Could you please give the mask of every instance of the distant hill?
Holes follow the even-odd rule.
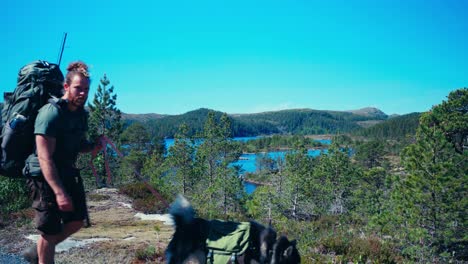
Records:
[[[393,139],[402,138],[408,135],[414,135],[419,124],[419,119],[422,113],[412,113],[404,115],[395,116],[387,120],[381,122],[373,126],[366,128],[362,128],[357,130],[353,132],[353,134],[361,136],[377,138],[389,138]]]
[[[164,117],[168,115],[156,114],[157,113],[140,114],[127,114],[123,113],[122,116],[122,120],[124,121],[128,121],[132,122],[136,121],[139,122],[144,123],[148,121]]]
[[[403,115],[395,115],[389,116],[378,109],[370,107],[356,110],[344,111],[335,111],[304,109],[295,109],[248,114],[228,114],[232,124],[232,135],[236,137],[241,136],[251,136],[277,134],[301,134],[305,135],[320,134],[351,133],[362,136],[380,138],[401,138],[408,134],[414,134],[419,123],[420,112]],[[122,114],[122,118],[127,125],[137,121],[146,125],[155,136],[172,138],[181,124],[186,123],[190,129],[189,134],[194,135],[202,131],[209,111],[215,111],[215,118],[219,119],[223,112],[202,108],[178,115],[150,114]],[[0,110],[4,104],[0,102]]]
[[[351,110],[345,111],[358,115],[365,116],[377,119],[387,119],[388,117],[388,115],[387,115],[379,109],[372,107],[368,107],[364,108],[355,110]]]
[[[233,136],[251,136],[275,134],[330,134],[353,131],[361,127],[360,122],[380,122],[387,119],[387,115],[377,109],[370,111],[358,111],[356,114],[349,111],[329,111],[306,109],[293,109],[286,110],[247,114],[228,114],[232,123],[232,132]],[[173,137],[181,123],[186,123],[190,129],[189,133],[194,135],[202,131],[208,112],[215,111],[215,117],[218,118],[224,113],[204,108],[202,108],[180,115],[158,115],[153,118],[149,116],[142,117],[138,115],[126,115],[124,119],[128,122],[138,121],[147,124],[151,130],[155,135],[165,137]]]

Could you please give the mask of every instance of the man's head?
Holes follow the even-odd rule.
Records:
[[[68,73],[65,78],[64,88],[65,94],[63,98],[68,100],[69,104],[69,109],[73,111],[84,106],[86,102],[88,96],[90,83],[90,79],[88,71],[88,67],[85,63],[81,62],[71,62],[67,68]]]

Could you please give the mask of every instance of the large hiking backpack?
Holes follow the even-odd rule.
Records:
[[[0,161],[0,174],[12,178],[17,178],[22,176],[22,170],[26,159],[34,150],[34,123],[39,109],[44,105],[52,98],[61,97],[62,95],[64,77],[58,65],[44,61],[38,60],[23,66],[20,70],[18,76],[17,85],[13,93],[5,93],[4,98],[4,103],[2,111],[2,126],[0,140],[1,144]]]

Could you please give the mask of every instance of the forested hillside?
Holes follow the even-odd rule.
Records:
[[[236,137],[243,136],[251,136],[277,134],[296,134],[300,135],[315,134],[331,134],[348,132],[360,128],[359,122],[370,121],[379,121],[386,120],[387,115],[377,109],[368,110],[371,108],[367,109],[356,110],[356,113],[335,111],[324,111],[308,109],[298,109],[267,112],[252,114],[235,114],[227,115],[231,123],[231,129],[232,135]],[[129,124],[135,121],[143,122],[152,131],[154,136],[172,138],[181,124],[185,123],[189,128],[188,132],[190,136],[198,134],[202,131],[204,122],[206,121],[208,113],[213,110],[203,108],[178,115],[157,116],[155,119],[147,115],[127,115],[123,117]],[[223,113],[215,110],[215,120],[218,120]]]
[[[394,117],[370,127],[366,128],[361,128],[353,132],[353,134],[366,137],[375,138],[381,138],[394,139],[403,138],[408,135],[415,135],[417,128],[419,124],[419,118],[421,117],[421,113],[411,113],[405,115]]]

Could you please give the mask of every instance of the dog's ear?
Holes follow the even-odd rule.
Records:
[[[291,242],[290,240],[291,245],[295,247],[297,245],[297,241],[296,240],[292,240]]]

